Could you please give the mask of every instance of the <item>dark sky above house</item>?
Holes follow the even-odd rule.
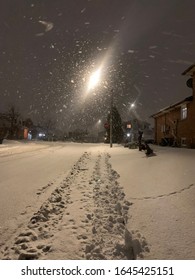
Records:
[[[58,128],[68,130],[93,126],[100,118],[104,123],[110,104],[110,93],[113,88],[115,102],[123,120],[130,119],[131,114],[145,121],[151,121],[149,116],[161,109],[192,94],[191,89],[187,88],[185,83],[188,78],[180,74],[195,61],[195,0],[69,0],[1,0],[0,5],[0,112],[5,112],[12,103],[25,118],[29,117],[35,122],[40,122],[44,119],[54,119]],[[89,89],[88,85],[91,74],[98,69],[100,74],[100,80],[96,87]],[[133,102],[135,107],[131,108]]]

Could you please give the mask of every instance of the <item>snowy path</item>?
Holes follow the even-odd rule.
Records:
[[[195,150],[154,147],[156,153],[154,157],[146,158],[142,151],[125,149],[115,144],[112,149],[105,145],[66,143],[41,143],[37,143],[6,145],[0,147],[0,223],[0,259],[195,259],[195,174],[194,170],[195,156]]]
[[[130,203],[124,199],[125,195],[123,190],[119,185],[117,181],[118,175],[112,168],[109,162],[109,154],[105,152],[100,152],[94,150],[94,152],[84,152],[77,162],[73,166],[69,173],[59,185],[43,203],[35,213],[18,228],[16,228],[10,239],[2,246],[1,253],[3,259],[130,259],[134,259],[131,243],[131,236],[125,226],[128,219],[128,211]],[[44,188],[38,192],[39,196],[44,189]]]
[[[86,149],[77,144],[70,150],[70,145],[39,142],[26,144],[22,143],[11,144],[8,142],[10,144],[0,145],[0,225],[1,223],[0,230],[9,220],[9,226],[12,219],[14,224],[19,216],[35,206],[39,205],[44,196],[47,197],[57,183],[61,181],[61,177],[65,176],[75,162]],[[42,197],[39,197],[40,190],[44,189]]]

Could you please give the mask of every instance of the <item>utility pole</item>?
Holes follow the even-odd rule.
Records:
[[[113,89],[111,89],[111,95],[110,110],[110,148],[112,148],[112,143],[113,129]]]

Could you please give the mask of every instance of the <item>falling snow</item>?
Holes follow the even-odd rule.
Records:
[[[67,129],[70,124],[77,126],[80,111],[90,128],[94,126],[93,119],[106,118],[110,102],[110,89],[113,88],[115,93],[114,100],[125,120],[131,117],[131,113],[123,105],[137,99],[136,116],[150,122],[149,116],[169,103],[184,97],[187,90],[180,74],[183,70],[194,62],[194,32],[191,28],[195,24],[193,9],[188,7],[195,5],[193,1],[184,7],[180,2],[174,10],[170,4],[148,4],[147,10],[143,3],[135,3],[132,10],[132,1],[127,0],[121,1],[120,5],[108,0],[97,5],[92,1],[86,1],[85,6],[78,0],[75,6],[72,1],[60,1],[53,6],[53,1],[37,2],[29,1],[28,5],[22,0],[20,9],[17,13],[13,12],[17,9],[15,2],[11,2],[9,11],[5,14],[3,8],[0,12],[3,24],[0,32],[1,37],[6,38],[2,42],[0,74],[2,98],[0,105],[0,111],[5,111],[5,107],[12,102],[18,107],[24,117],[30,116],[37,121],[36,116],[43,113],[48,116],[59,121],[59,114],[65,125],[62,129]],[[91,93],[87,92],[89,76],[102,65],[102,75],[98,85]],[[154,106],[148,102],[150,99],[156,102]],[[140,103],[146,106],[140,107]],[[13,48],[14,44],[18,48]],[[51,109],[56,108],[56,112]]]

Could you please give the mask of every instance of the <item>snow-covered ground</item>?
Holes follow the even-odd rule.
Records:
[[[126,199],[133,203],[129,210],[129,217],[127,225],[128,230],[132,232],[134,246],[134,250],[137,259],[195,259],[195,150],[153,146],[156,156],[146,158],[143,152],[139,152],[136,150],[131,150],[125,151],[120,148],[113,149],[111,155],[111,163],[113,168],[120,174],[119,183],[123,186],[126,195]]]
[[[147,158],[144,153],[137,150],[131,150],[115,144],[112,149],[103,144],[92,144],[32,142],[21,142],[5,141],[0,147],[0,259],[195,259],[195,180],[195,150],[168,148],[153,146],[156,155]]]

